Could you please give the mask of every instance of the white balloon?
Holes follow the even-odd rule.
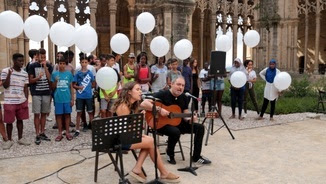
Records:
[[[64,22],[56,22],[51,26],[50,33],[50,38],[54,44],[55,44],[58,46],[62,46],[69,47],[73,45],[74,43],[75,29],[71,24],[68,24]]]
[[[234,72],[231,76],[230,81],[232,86],[236,88],[240,88],[244,86],[246,84],[247,78],[244,72],[240,71],[238,71]]]
[[[249,30],[249,31],[245,33],[244,38],[244,43],[249,47],[254,47],[258,45],[260,41],[260,37],[259,33],[255,30]]]
[[[193,50],[193,46],[191,42],[187,39],[183,39],[179,41],[174,45],[174,53],[178,59],[184,60],[190,57],[191,55]]]
[[[0,33],[7,38],[12,39],[18,37],[23,31],[24,27],[24,23],[20,15],[15,12],[8,10],[9,11],[5,11],[0,14]]]
[[[95,50],[97,46],[98,42],[98,39],[97,34],[94,28],[88,25],[85,24],[76,29],[75,39],[74,40],[76,45],[81,51],[85,53],[89,53]]]
[[[99,87],[105,90],[109,90],[114,87],[117,83],[118,79],[117,74],[111,67],[102,67],[96,74],[96,81]]]
[[[165,37],[161,36],[159,36],[155,37],[151,42],[150,47],[151,52],[156,56],[159,57],[165,56],[169,51],[170,47],[170,45],[168,41]]]
[[[110,42],[110,46],[115,53],[122,54],[128,51],[129,47],[130,47],[130,43],[129,39],[126,35],[121,33],[118,33],[116,34],[111,38]]]
[[[41,16],[37,15],[33,15],[29,17],[28,17],[25,22],[24,25],[24,31],[27,37],[31,40],[36,41],[34,42],[39,42],[47,38],[47,37],[49,33],[49,25],[46,19]]]
[[[280,91],[282,91],[288,88],[291,84],[292,80],[290,75],[286,72],[281,72],[275,76],[274,81],[274,86]]]
[[[216,49],[217,51],[221,51],[226,52],[230,50],[232,46],[232,42],[230,38],[228,37],[230,36],[225,35],[221,35],[217,37],[216,40]]]
[[[151,13],[147,12],[143,12],[137,17],[136,22],[136,26],[139,31],[144,34],[146,34],[150,32],[154,29],[155,25],[155,19],[153,15]]]

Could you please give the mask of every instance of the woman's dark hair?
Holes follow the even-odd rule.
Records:
[[[130,100],[131,96],[129,93],[138,83],[134,81],[132,82],[126,83],[121,90],[119,97],[112,107],[112,112],[116,112],[117,109],[119,105],[124,104],[126,104],[130,111],[134,113],[138,113],[138,108],[141,102],[137,101],[132,104],[131,104],[129,100]]]
[[[140,62],[141,57],[145,56],[146,60],[146,65],[148,61],[147,53],[145,52],[141,52],[137,57],[137,64],[141,63]]]
[[[195,59],[191,58],[190,61],[190,66],[192,70],[195,69],[196,73],[197,74],[199,74],[198,61]],[[196,65],[194,69],[194,67],[193,64],[194,66],[194,61],[197,61],[197,67]]]
[[[158,63],[160,57],[156,57],[155,60],[155,64],[159,64]],[[164,59],[163,64],[165,64],[166,60],[166,58],[167,57],[163,56],[163,61]]]
[[[248,63],[250,62],[254,63],[253,60],[245,60],[244,63],[244,67],[247,67]]]
[[[61,56],[59,57],[58,57],[57,61],[58,65],[60,62],[65,62],[66,65],[68,65],[68,61],[64,58],[66,57]]]

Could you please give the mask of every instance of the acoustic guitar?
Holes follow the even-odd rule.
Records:
[[[166,106],[163,104],[159,102],[155,102],[155,105],[165,109],[166,110],[170,112],[171,113],[167,116],[161,116],[159,112],[158,113],[158,119],[156,128],[159,129],[165,126],[166,125],[177,126],[181,123],[182,119],[183,118],[187,117],[191,117],[192,114],[190,113],[182,113],[181,109],[178,105],[174,105]],[[154,119],[151,111],[146,111],[145,118],[148,125],[152,128],[154,128]],[[205,117],[215,119],[213,118],[218,118],[218,116],[216,112],[208,112],[205,116]]]

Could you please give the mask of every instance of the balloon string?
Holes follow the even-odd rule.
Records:
[[[142,44],[142,52],[144,52],[144,46],[145,38],[145,34],[141,34],[143,35]]]

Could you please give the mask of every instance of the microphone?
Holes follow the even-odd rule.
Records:
[[[143,100],[148,99],[156,101],[162,101],[158,98],[156,98],[152,96],[146,95],[142,95],[142,98]]]
[[[185,96],[190,97],[193,99],[198,100],[198,98],[192,95],[188,92],[187,93],[186,91]]]

